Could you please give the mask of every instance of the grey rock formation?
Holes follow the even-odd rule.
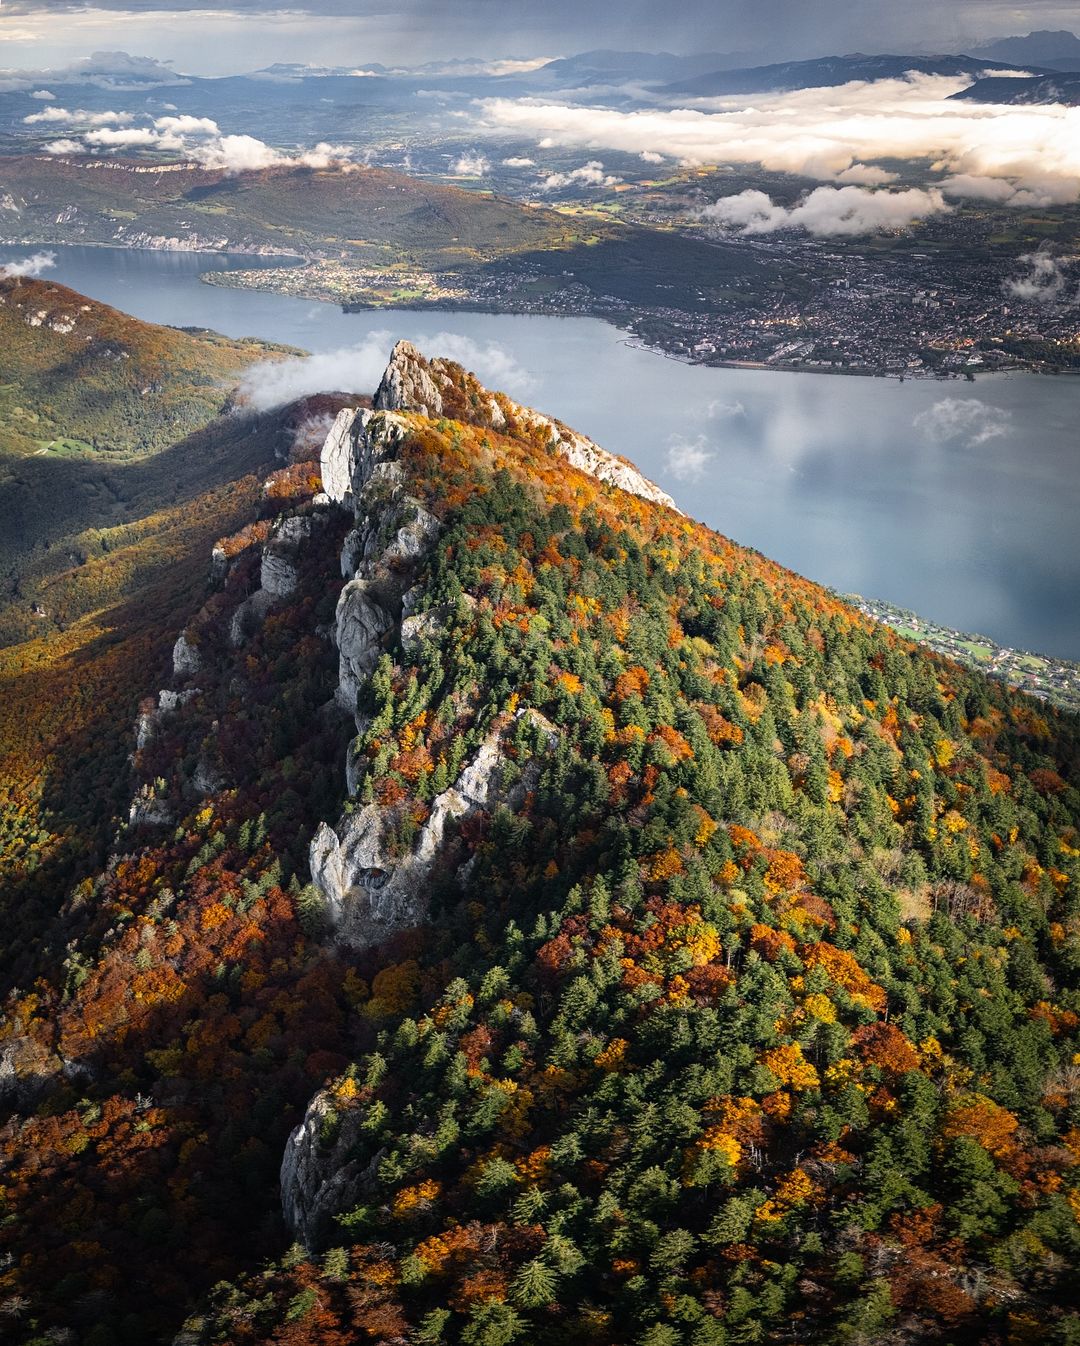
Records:
[[[372,404],[378,410],[407,410],[431,417],[441,416],[444,409],[443,398],[430,373],[428,363],[412,343],[403,340],[396,343]]]
[[[234,648],[240,647],[264,620],[274,603],[291,596],[296,590],[299,580],[299,557],[305,543],[309,540],[317,526],[324,523],[327,516],[323,510],[312,513],[286,515],[276,523],[263,549],[260,564],[260,587],[237,607],[230,622],[229,641]]]
[[[339,652],[339,682],[335,698],[344,711],[355,711],[358,693],[363,682],[373,671],[386,644],[386,638],[396,625],[394,618],[376,584],[363,578],[355,578],[347,583],[342,590],[336,610],[336,639]]]
[[[559,454],[577,468],[603,482],[650,501],[676,509],[673,499],[647,478],[633,464],[613,454],[554,419],[487,390],[475,378],[453,362],[440,359],[427,360],[410,342],[400,341],[395,347],[374,402],[377,409],[440,416],[451,402],[448,393],[456,388],[456,403],[465,402],[471,410],[465,419],[500,432],[507,429],[512,421],[525,431],[544,436],[551,452]]]
[[[348,408],[339,412],[323,446],[320,457],[320,465],[323,491],[333,502],[346,503],[352,492],[351,469],[351,433],[356,413]]]
[[[439,521],[406,492],[397,450],[409,427],[402,416],[367,410],[345,410],[337,417],[324,445],[321,459],[325,492],[339,503],[355,510],[356,526],[346,535],[341,554],[341,573],[348,582],[339,596],[333,635],[339,651],[339,681],[334,700],[343,709],[355,714],[359,689],[393,641],[401,621],[403,596],[413,586],[421,563],[441,528]]]
[[[400,854],[387,834],[393,820],[379,804],[369,804],[342,819],[336,831],[321,823],[311,845],[309,858],[313,883],[323,897],[327,915],[340,943],[359,949],[379,942],[392,933],[415,926],[426,920],[429,882],[437,865],[446,855],[453,824],[479,812],[490,813],[500,806],[516,809],[539,779],[540,761],[534,757],[522,768],[507,768],[506,739],[516,721],[527,715],[552,743],[556,730],[538,711],[521,711],[511,722],[492,729],[452,786],[436,797],[411,849]]]
[[[171,826],[176,820],[175,813],[166,800],[159,798],[150,784],[143,784],[129,806],[128,822],[132,826]]]
[[[313,517],[302,515],[290,515],[281,520],[275,527],[265,546],[261,560],[260,577],[261,588],[277,598],[288,597],[295,591],[298,581],[297,557],[302,545],[311,535],[313,527]]]
[[[183,678],[189,677],[198,673],[201,667],[201,657],[197,648],[188,638],[186,632],[182,632],[174,644],[172,660],[174,677]]]
[[[404,654],[408,657],[415,656],[426,639],[434,639],[454,615],[453,605],[445,604],[426,609],[419,613],[411,613],[411,607],[417,597],[409,592],[403,600],[403,617],[400,630],[400,643]],[[472,609],[476,601],[470,594],[464,594],[460,600]],[[408,601],[412,596],[412,604]]]
[[[270,591],[260,588],[243,601],[234,612],[230,622],[229,633],[230,644],[235,648],[241,647],[262,622],[274,601],[274,596]]]
[[[302,1121],[292,1132],[287,1142],[280,1171],[282,1209],[287,1226],[305,1247],[313,1249],[330,1234],[332,1217],[356,1205],[379,1157],[363,1168],[348,1155],[357,1138],[364,1111],[356,1106],[339,1108],[330,1094],[323,1090],[313,1098]]]
[[[136,749],[139,750],[145,747],[153,737],[164,718],[174,713],[181,707],[200,693],[200,688],[191,688],[181,691],[164,689],[159,692],[156,703],[151,698],[141,706],[136,722]]]

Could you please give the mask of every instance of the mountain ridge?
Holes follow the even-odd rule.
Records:
[[[651,499],[582,470],[559,449],[564,428],[485,390],[465,369],[401,348],[370,407],[322,401],[323,429],[266,481],[255,518],[215,546],[204,597],[177,639],[169,683],[139,712],[131,805],[105,868],[73,882],[39,951],[37,984],[7,997],[2,1075],[13,1111],[0,1135],[10,1219],[0,1229],[10,1286],[27,1300],[24,1337],[60,1328],[129,1343],[178,1331],[177,1342],[580,1342],[718,1346],[741,1339],[828,1341],[949,1339],[1002,1342],[1035,1331],[1064,1346],[1079,1320],[1069,1273],[1080,1252],[1079,1105],[1069,1069],[1078,1041],[1078,722],[900,640],[824,590]],[[310,881],[311,841],[335,820],[358,865],[337,897]]]

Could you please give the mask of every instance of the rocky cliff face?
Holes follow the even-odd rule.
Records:
[[[332,1217],[353,1207],[362,1195],[365,1178],[371,1167],[363,1168],[349,1157],[365,1114],[360,1107],[347,1105],[327,1091],[320,1091],[310,1102],[303,1120],[292,1132],[287,1143],[280,1171],[282,1209],[287,1226],[305,1246],[316,1246],[328,1232]]]
[[[468,854],[456,843],[455,825],[478,813],[491,813],[500,806],[515,810],[537,783],[541,763],[534,757],[520,769],[509,762],[505,741],[519,716],[492,729],[451,787],[437,795],[412,847],[402,853],[392,839],[393,815],[379,804],[370,804],[345,817],[335,830],[323,824],[312,841],[310,859],[313,881],[323,896],[338,939],[357,949],[379,942],[395,932],[418,925],[427,917],[427,894],[435,868],[452,863],[467,874]],[[536,712],[521,712],[531,718],[547,742],[554,742],[555,728]]]
[[[322,488],[329,500],[353,512],[356,522],[341,551],[342,573],[345,578],[335,616],[334,637],[339,653],[338,705],[353,715],[360,734],[368,728],[363,714],[357,711],[358,695],[384,652],[408,653],[436,631],[448,614],[424,608],[418,580],[441,525],[408,493],[398,451],[410,428],[410,416],[448,417],[529,438],[608,485],[674,509],[672,500],[631,465],[556,421],[484,388],[473,376],[452,361],[427,359],[408,341],[396,344],[371,409],[346,409],[338,414],[321,451]],[[460,823],[472,815],[518,805],[539,772],[535,759],[517,776],[506,768],[508,723],[493,726],[452,785],[436,797],[413,845],[403,853],[395,844],[393,812],[373,803],[348,812],[334,827],[324,822],[311,842],[311,879],[322,897],[336,940],[353,948],[365,948],[426,919],[428,890],[436,868],[468,863],[455,841]],[[358,785],[351,753],[347,784],[351,794]],[[537,722],[541,737],[554,738],[553,728]]]
[[[440,523],[407,493],[397,451],[410,426],[403,414],[384,408],[341,412],[331,429],[321,455],[323,488],[329,498],[354,512],[356,522],[342,548],[342,572],[346,579],[337,607],[333,635],[339,652],[338,705],[353,714],[359,732],[368,727],[357,707],[358,694],[384,652],[411,646],[438,625],[438,611],[411,614],[421,594],[417,584],[425,557],[438,536]],[[309,856],[313,883],[322,896],[336,939],[354,948],[364,948],[425,920],[428,884],[437,865],[447,862],[455,824],[478,811],[490,811],[501,804],[513,807],[529,787],[530,767],[513,782],[504,779],[504,737],[510,724],[494,726],[452,786],[437,796],[413,846],[401,853],[393,843],[393,812],[373,802],[345,815],[334,828],[324,822],[313,839]],[[433,380],[415,349],[401,342],[379,388],[382,400],[423,405],[426,414],[437,414],[441,401]],[[347,782],[351,793],[357,783],[351,770]]]
[[[625,459],[614,455],[560,422],[484,388],[474,376],[452,361],[440,359],[427,360],[410,342],[397,342],[373,402],[376,408],[392,411],[409,411],[433,417],[444,415],[494,430],[526,436],[546,444],[550,452],[562,456],[574,466],[601,481],[644,499],[676,509],[673,499]]]
[[[342,411],[327,436],[321,458],[323,490],[329,499],[352,512],[356,521],[341,550],[341,569],[346,582],[337,605],[333,634],[339,653],[338,705],[352,713],[361,734],[368,726],[357,706],[358,693],[385,651],[407,661],[425,639],[436,637],[453,613],[424,603],[423,565],[441,530],[438,521],[410,496],[398,454],[413,415],[446,416],[528,436],[609,485],[671,507],[670,499],[632,467],[561,424],[488,391],[462,369],[446,361],[429,361],[404,341],[396,346],[371,410]],[[310,872],[337,942],[355,950],[371,946],[427,920],[429,893],[437,872],[467,884],[473,860],[460,825],[470,818],[518,808],[538,784],[545,748],[554,746],[557,730],[533,709],[502,716],[491,725],[451,785],[432,800],[428,815],[407,848],[397,840],[395,810],[374,802],[351,807],[335,826],[322,823],[310,844]],[[356,1204],[370,1175],[351,1156],[365,1109],[326,1090],[316,1095],[288,1143],[280,1172],[285,1219],[300,1241],[315,1247],[330,1234],[332,1217]],[[509,749],[526,719],[535,750],[521,761]],[[353,795],[359,780],[350,755],[347,787]]]

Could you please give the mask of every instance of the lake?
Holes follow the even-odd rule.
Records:
[[[429,355],[446,354],[467,364],[486,382],[565,421],[633,462],[667,489],[686,513],[823,584],[888,600],[949,626],[986,633],[1003,644],[1080,660],[1080,378],[1001,374],[975,382],[909,381],[689,366],[634,347],[615,328],[591,319],[394,311],[348,315],[329,305],[199,283],[205,270],[281,264],[274,260],[58,246],[49,277],[149,321],[210,327],[233,336],[252,335],[320,352],[319,377],[329,385],[371,391],[394,340],[406,336]],[[0,263],[38,249],[0,248]]]

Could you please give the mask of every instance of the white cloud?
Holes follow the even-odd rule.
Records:
[[[307,357],[257,364],[246,372],[238,390],[240,399],[256,411],[268,410],[320,392],[372,393],[379,383],[395,339],[391,331],[375,331],[357,345]],[[496,343],[479,343],[464,335],[447,331],[433,335],[425,342],[429,354],[455,360],[474,372],[485,384],[521,396],[532,387],[530,376],[507,351]]]
[[[154,125],[158,131],[182,135],[220,135],[220,129],[217,123],[209,118],[184,114],[180,115],[171,115],[155,118]]]
[[[1067,282],[1067,278],[1058,259],[1044,251],[1020,255],[1019,262],[1028,268],[1027,274],[1008,280],[1006,287],[1007,291],[1019,299],[1042,302],[1050,302],[1059,298]]]
[[[493,132],[535,137],[540,146],[660,154],[691,164],[762,164],[766,169],[851,185],[881,185],[880,160],[925,161],[930,179],[942,176],[970,187],[973,179],[1002,179],[1017,190],[1010,202],[1019,205],[1065,203],[1080,200],[1080,107],[1045,105],[1005,106],[951,98],[970,84],[967,78],[913,75],[904,78],[772,94],[699,100],[692,106],[624,110],[523,99],[485,99],[477,103],[479,123]]]
[[[467,336],[449,331],[443,331],[426,340],[430,355],[443,357],[456,361],[475,374],[489,387],[519,396],[524,395],[535,386],[533,377],[506,349],[495,342],[478,342]]]
[[[0,278],[34,277],[38,276],[43,272],[55,266],[55,252],[41,251],[26,258],[13,261],[0,266]]]
[[[134,120],[134,115],[128,112],[106,111],[95,113],[82,109],[69,110],[63,107],[47,106],[40,112],[28,115],[22,119],[26,125],[66,123],[95,127],[111,125],[128,125]]]
[[[587,186],[612,186],[622,181],[619,177],[605,173],[603,163],[598,160],[592,160],[577,168],[568,172],[555,172],[547,175],[541,184],[545,191],[553,191],[576,185]]]
[[[929,443],[941,445],[952,444],[965,447],[975,447],[1007,433],[1011,423],[1011,413],[1004,409],[991,406],[975,398],[956,398],[950,397],[936,403],[914,417],[913,425]]]
[[[309,149],[284,152],[248,135],[222,135],[219,126],[212,118],[176,113],[172,104],[165,104],[173,113],[153,118],[146,114],[143,119],[153,124],[135,126],[133,113],[109,111],[98,113],[49,106],[23,119],[28,124],[87,126],[95,129],[82,131],[82,144],[70,138],[55,141],[44,148],[50,154],[76,153],[82,150],[117,151],[139,149],[180,153],[204,167],[233,174],[281,165],[304,166],[319,169],[334,167],[348,169],[357,167],[349,162],[353,153],[351,147],[322,142]]]
[[[527,157],[512,156],[512,157],[505,158],[501,161],[504,166],[512,168],[527,168],[535,166],[535,160]]]
[[[28,115],[23,118],[24,124],[52,123],[61,122],[66,123],[76,120],[75,115],[66,109],[57,107],[47,107],[40,112]]]
[[[352,151],[349,147],[321,142],[311,149],[290,153],[281,152],[253,137],[245,135],[226,135],[192,146],[186,146],[187,157],[208,169],[219,170],[231,175],[273,167],[290,165],[322,169],[334,167],[353,168],[358,166],[346,163]]]
[[[647,163],[655,165],[663,163],[665,160],[663,155],[651,150],[645,150],[640,153],[640,159]]]
[[[525,59],[509,58],[486,60],[469,58],[427,63],[417,67],[395,66],[388,73],[399,75],[415,74],[463,77],[488,76],[502,76],[528,73],[550,63],[554,58],[545,56]],[[366,74],[372,72],[352,72]]]
[[[709,448],[703,435],[692,440],[678,436],[670,439],[666,454],[666,466],[669,473],[679,481],[698,481],[704,477],[709,466],[715,458],[715,452]]]
[[[320,354],[281,361],[260,362],[247,370],[238,388],[239,398],[255,411],[266,411],[319,392],[336,391],[352,393],[371,393],[377,386],[387,362],[393,342],[389,332],[374,332],[358,345]]]
[[[83,138],[86,146],[109,149],[138,148],[151,148],[165,150],[178,150],[183,148],[184,143],[179,137],[163,134],[147,127],[128,127],[126,128],[108,128],[87,132]]]
[[[227,135],[190,151],[190,158],[207,168],[222,170],[230,175],[243,172],[263,169],[283,162],[284,156],[257,138],[246,135]]]
[[[474,152],[468,152],[461,155],[451,166],[451,172],[456,175],[475,177],[485,176],[490,170],[490,162],[484,155]]]
[[[917,219],[948,212],[950,208],[938,189],[872,190],[855,186],[834,187],[822,186],[813,190],[791,208],[775,204],[764,192],[750,190],[720,199],[699,211],[699,218],[733,228],[746,235],[764,234],[783,229],[804,229],[815,236],[848,236],[905,228]]]
[[[1017,193],[1013,184],[1004,179],[968,174],[953,174],[941,183],[941,189],[946,196],[953,198],[983,200],[1003,203],[1010,200]]]
[[[56,96],[50,90],[40,89],[31,92],[29,96],[33,99],[41,101],[47,101],[54,100]]]
[[[868,186],[880,186],[897,181],[897,174],[872,165],[856,163],[836,175],[836,181],[843,184],[852,184]]]

